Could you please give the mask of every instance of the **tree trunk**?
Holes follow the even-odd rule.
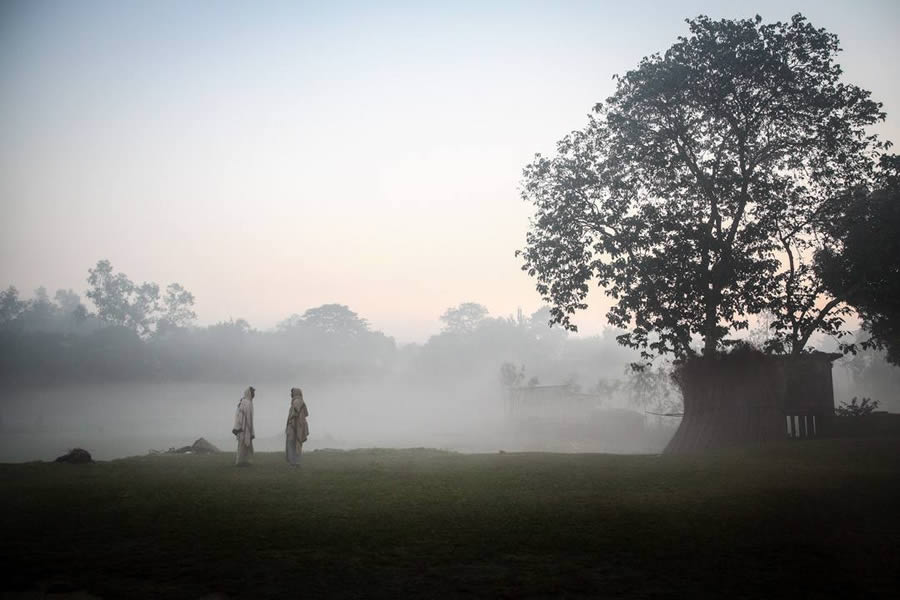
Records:
[[[801,357],[773,356],[749,352],[727,355],[697,357],[686,361],[677,367],[674,377],[683,394],[684,414],[681,424],[666,449],[666,453],[696,452],[726,447],[783,440],[787,438],[786,417],[817,418],[817,423],[823,423],[833,411],[833,394],[831,376],[831,362],[839,355],[820,353],[807,354]]]

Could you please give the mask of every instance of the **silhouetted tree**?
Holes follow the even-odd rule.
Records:
[[[302,370],[305,365],[317,364],[319,373],[330,372],[355,377],[380,371],[393,360],[396,350],[394,340],[381,332],[371,330],[367,321],[344,304],[327,304],[306,310],[302,315],[295,314],[277,325],[277,337],[297,370]]]
[[[154,283],[144,283],[139,286],[135,284],[123,273],[114,273],[111,263],[107,260],[101,260],[89,272],[88,282],[91,287],[87,294],[97,308],[97,314],[100,319],[111,324],[128,328],[140,335],[149,335],[156,321],[159,308],[159,286]]]
[[[487,308],[480,304],[471,302],[460,303],[457,307],[447,309],[440,319],[444,324],[443,331],[450,333],[468,333],[473,331],[489,314]]]
[[[367,321],[359,316],[346,305],[336,304],[326,304],[305,311],[301,317],[303,324],[319,332],[353,337],[362,335],[369,331],[369,326]]]
[[[88,282],[90,286],[87,295],[94,303],[97,308],[97,317],[105,323],[128,328],[145,338],[155,331],[160,324],[164,330],[187,327],[197,317],[192,308],[195,300],[194,296],[181,285],[174,282],[167,287],[165,296],[161,300],[159,284],[151,282],[145,282],[139,285],[135,284],[123,273],[115,273],[109,260],[100,260],[95,267],[89,270]]]
[[[817,269],[832,296],[848,301],[858,312],[872,339],[861,342],[865,347],[872,346],[886,350],[887,361],[900,366],[900,182],[900,156],[883,156],[874,193],[869,194],[859,190],[842,198],[847,209],[831,222],[835,242],[820,250],[816,256]]]
[[[27,303],[19,298],[19,293],[16,287],[10,286],[5,290],[0,293],[0,328],[6,329],[12,327],[16,321],[27,308]]]
[[[879,401],[873,401],[869,398],[863,398],[859,402],[857,397],[853,397],[849,403],[845,402],[841,402],[840,406],[835,408],[835,414],[839,416],[859,417],[871,414],[879,407]]]
[[[193,310],[194,301],[195,301],[194,295],[186,290],[179,283],[172,283],[167,287],[165,295],[163,299],[164,311],[162,318],[168,325],[176,327],[185,327],[190,325],[196,318],[196,314]]]
[[[820,216],[835,209],[837,191],[851,189],[869,178],[873,157],[882,146],[865,128],[885,117],[866,90],[841,82],[841,68],[833,61],[839,49],[837,37],[795,15],[789,23],[763,24],[760,18],[714,21],[704,16],[688,21],[691,33],[663,53],[644,58],[637,68],[617,78],[617,91],[603,104],[597,104],[586,128],[562,139],[553,158],[540,157],[525,169],[523,195],[537,210],[523,251],[524,269],[537,279],[537,290],[552,307],[553,321],[574,330],[571,316],[584,307],[592,278],[616,301],[606,316],[612,325],[630,330],[617,338],[624,345],[639,349],[647,360],[657,353],[688,357],[700,352],[710,354],[727,345],[729,335],[748,326],[747,315],[767,310],[779,314],[772,333],[782,348],[799,354],[814,331],[837,332],[841,324],[840,301],[817,304],[822,285],[809,265],[822,224]],[[785,252],[794,252],[794,263],[786,266]]]

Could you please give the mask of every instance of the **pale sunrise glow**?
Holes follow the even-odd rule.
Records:
[[[246,3],[7,2],[0,11],[0,188],[4,216],[0,241],[0,279],[27,293],[41,285],[85,290],[86,270],[103,257],[136,281],[180,282],[195,294],[199,324],[242,317],[258,328],[268,328],[287,316],[326,302],[344,303],[398,341],[422,341],[439,329],[439,314],[465,300],[484,304],[497,316],[535,310],[542,302],[513,252],[522,247],[530,208],[519,197],[520,171],[536,152],[552,153],[557,138],[585,123],[585,114],[614,90],[612,76],[635,66],[642,56],[667,48],[686,28],[682,19],[704,13],[716,18],[760,14],[771,22],[801,11],[815,24],[840,35],[846,79],[872,91],[890,115],[900,110],[900,87],[891,58],[900,50],[895,27],[899,6],[892,2],[760,2],[750,9],[740,3],[686,2],[603,2],[403,3],[267,3],[252,10]],[[603,330],[605,298],[595,292],[592,308],[576,318],[584,333]],[[878,129],[886,139],[899,139],[897,119],[890,119]]]

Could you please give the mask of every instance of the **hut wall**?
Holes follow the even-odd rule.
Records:
[[[832,361],[839,356],[834,354],[814,353],[793,357],[777,357],[785,367],[786,391],[782,404],[784,414],[791,425],[788,430],[789,437],[819,437],[827,430],[834,413],[834,398],[832,376]]]

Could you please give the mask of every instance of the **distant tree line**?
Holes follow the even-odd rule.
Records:
[[[527,364],[533,377],[549,382],[579,380],[590,387],[602,375],[617,374],[633,358],[610,338],[570,338],[564,330],[550,327],[551,315],[547,307],[527,316],[492,317],[485,306],[469,302],[447,309],[440,318],[443,328],[424,343],[399,346],[392,337],[373,329],[367,321],[343,304],[325,304],[288,317],[269,330],[256,330],[245,319],[233,319],[206,326],[195,325],[194,295],[177,282],[163,288],[154,282],[135,283],[124,273],[116,272],[110,262],[103,259],[88,271],[85,300],[73,290],[60,290],[51,298],[45,288],[38,288],[31,298],[24,298],[14,286],[0,293],[0,377],[5,381],[40,384],[88,381],[172,380],[213,381],[257,381],[289,379],[300,381],[331,381],[397,377],[448,386],[475,377],[495,377],[501,363]]]

